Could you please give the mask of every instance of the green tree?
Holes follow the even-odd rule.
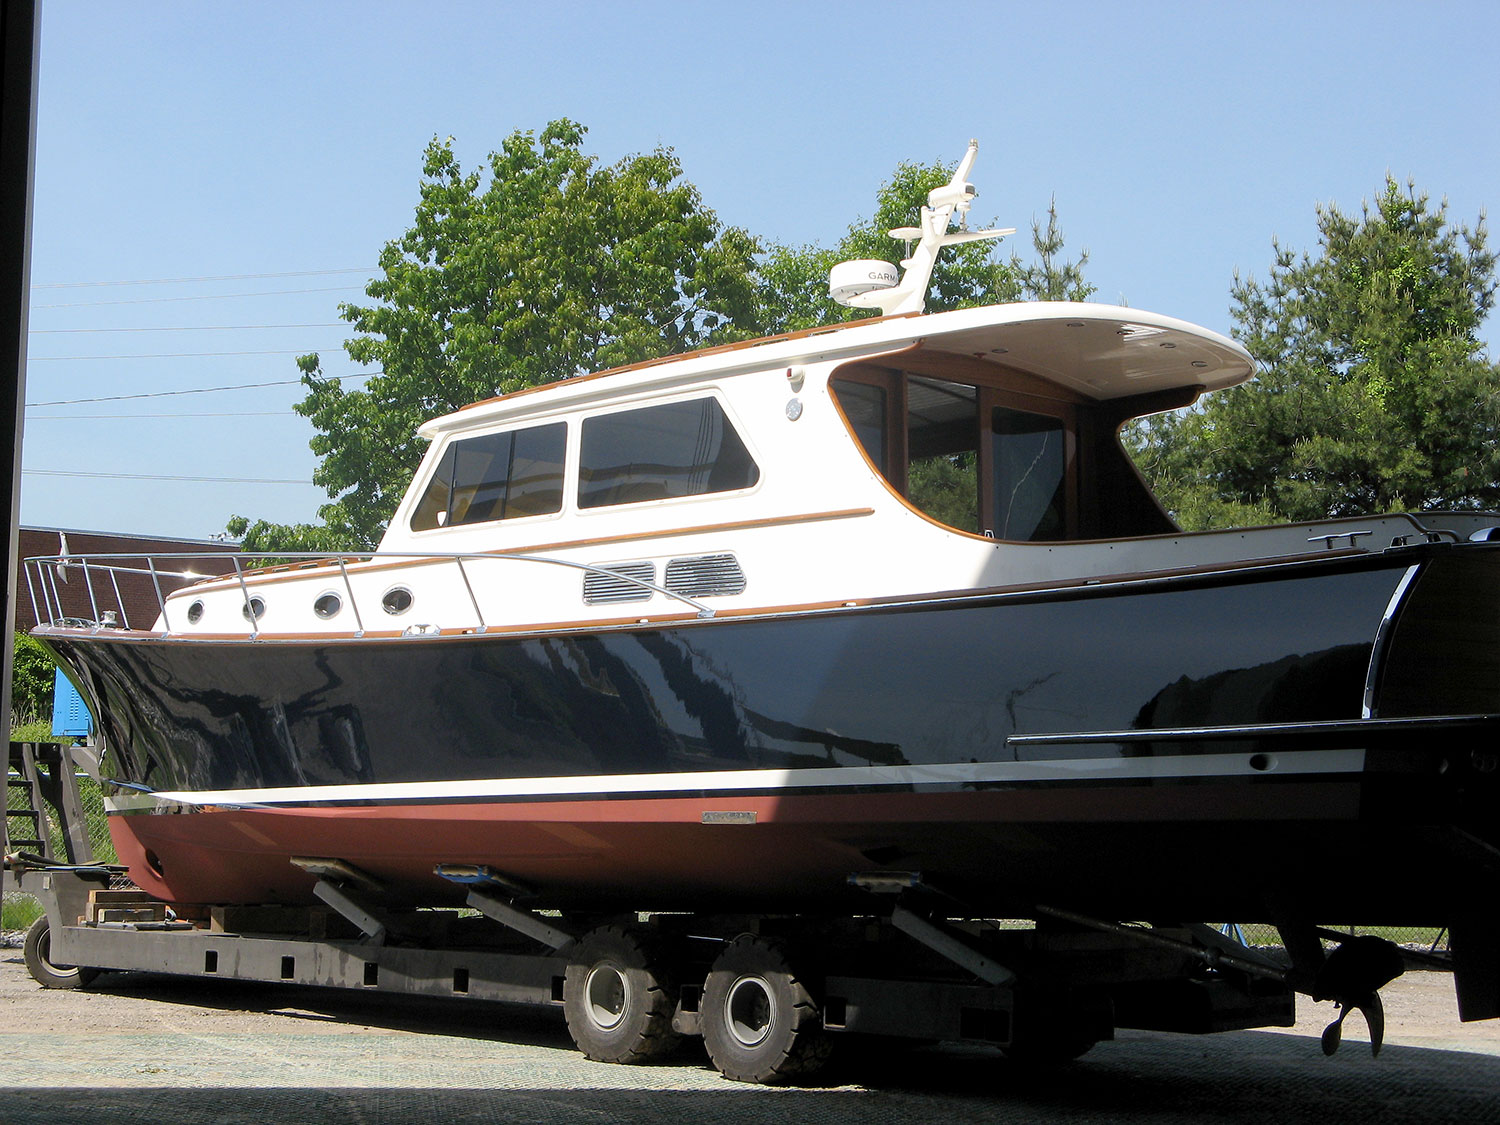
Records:
[[[47,649],[39,642],[26,633],[17,631],[13,636],[12,717],[13,724],[31,718],[50,716],[53,702],[56,663]]]
[[[323,374],[317,354],[298,359],[309,394],[296,407],[318,430],[310,445],[322,460],[313,477],[334,499],[319,510],[323,528],[234,521],[262,549],[291,549],[313,543],[324,549],[373,547],[405,489],[425,447],[415,432],[419,423],[477,400],[583,373],[757,334],[759,317],[753,278],[757,242],[742,229],[722,226],[687,180],[672,150],[661,148],[605,166],[583,151],[584,128],[563,119],[536,133],[516,131],[489,157],[487,175],[461,168],[450,140],[431,142],[424,155],[419,201],[411,228],[383,248],[379,275],[365,288],[372,304],[342,304],[340,314],[359,333],[344,346],[353,361],[380,368],[361,389],[351,391]]]
[[[1027,264],[1013,255],[1010,263],[1020,284],[1021,299],[1040,301],[1087,301],[1098,288],[1085,282],[1083,271],[1090,257],[1087,250],[1082,251],[1076,263],[1063,258],[1064,239],[1057,219],[1056,200],[1054,195],[1049,202],[1045,231],[1037,218],[1032,221],[1032,242],[1037,261]]]
[[[314,552],[333,552],[351,549],[349,538],[326,526],[310,524],[279,524],[261,520],[252,521],[242,516],[234,516],[227,522],[226,529],[231,535],[241,540],[240,548],[242,552],[284,551],[293,553]],[[250,566],[274,564],[275,559],[249,563]]]
[[[1235,335],[1257,359],[1257,380],[1212,396],[1196,409],[1138,423],[1128,435],[1138,462],[1181,524],[1193,528],[1440,508],[1479,509],[1500,506],[1500,368],[1486,360],[1477,332],[1494,299],[1496,257],[1487,251],[1483,215],[1474,230],[1450,224],[1445,203],[1433,211],[1426,195],[1388,178],[1376,202],[1352,217],[1332,205],[1318,207],[1318,252],[1297,254],[1273,242],[1275,257],[1266,282],[1236,276],[1232,292]]]
[[[949,183],[957,164],[902,162],[877,192],[874,215],[856,221],[834,247],[772,245],[760,264],[759,291],[763,310],[762,321],[767,331],[788,332],[879,315],[878,311],[840,306],[828,296],[828,274],[833,265],[851,259],[893,260],[902,246],[888,234],[893,229],[919,225],[919,213],[932,189]],[[1063,243],[1054,198],[1049,206],[1046,225],[1033,219],[1032,239],[1039,260],[1028,265],[1015,255],[1003,260],[995,242],[977,242],[944,249],[934,269],[926,303],[928,313],[1021,300],[1087,300],[1096,290],[1082,280],[1087,251],[1075,263],[1062,260]]]

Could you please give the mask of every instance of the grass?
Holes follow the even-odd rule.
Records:
[[[0,908],[0,929],[9,930],[25,930],[44,912],[41,904],[29,894],[17,892],[7,894]]]
[[[50,742],[54,740],[51,730],[51,723],[50,719],[34,718],[28,718],[11,726],[10,740],[14,742]]]

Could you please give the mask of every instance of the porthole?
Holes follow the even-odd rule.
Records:
[[[264,615],[266,607],[263,599],[258,596],[252,596],[247,604],[241,604],[241,611],[246,620],[259,619]]]
[[[318,618],[326,620],[335,617],[340,611],[342,607],[342,599],[334,592],[325,592],[318,597],[313,604],[314,613]]]
[[[387,591],[382,598],[382,605],[386,613],[395,616],[403,614],[410,609],[414,601],[414,597],[411,591],[406,587],[398,586]]]
[[[189,624],[196,624],[200,622],[204,614],[205,608],[202,600],[195,600],[189,607],[186,614]]]

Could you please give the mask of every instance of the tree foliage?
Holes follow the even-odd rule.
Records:
[[[665,147],[604,166],[582,150],[584,128],[560,119],[536,134],[516,131],[488,159],[487,174],[462,169],[449,140],[431,142],[424,155],[419,201],[411,228],[383,248],[379,275],[365,288],[371,304],[342,304],[340,314],[359,334],[344,345],[351,360],[380,368],[361,389],[351,391],[323,374],[316,354],[298,359],[309,394],[296,408],[318,429],[311,446],[321,459],[313,479],[335,498],[318,512],[327,530],[256,523],[260,546],[281,549],[303,540],[338,547],[372,547],[397,504],[424,450],[415,432],[421,422],[475,401],[596,369],[625,364],[755,334],[757,309],[752,276],[757,243],[745,230],[722,226]]]
[[[307,524],[279,524],[263,520],[252,521],[242,516],[234,516],[227,522],[226,529],[230,535],[240,540],[240,550],[247,553],[277,551],[296,553],[334,552],[358,547],[347,536],[325,525]],[[266,560],[262,565],[271,565],[275,560]]]
[[[1474,230],[1449,224],[1446,203],[1432,210],[1427,196],[1388,178],[1380,197],[1355,217],[1331,205],[1318,207],[1319,247],[1315,253],[1295,253],[1273,242],[1275,258],[1266,281],[1236,277],[1232,292],[1235,333],[1260,366],[1256,381],[1217,394],[1196,409],[1139,423],[1130,435],[1139,464],[1186,528],[1370,514],[1401,509],[1479,509],[1500,506],[1500,369],[1486,359],[1477,333],[1495,295],[1495,256],[1487,251],[1483,215]]]
[[[56,663],[48,649],[30,635],[18,631],[13,634],[12,717],[13,723],[29,718],[50,716],[53,702]]]
[[[1045,230],[1035,217],[1032,223],[1032,240],[1036,261],[1026,264],[1013,254],[1011,265],[1020,284],[1020,299],[1040,301],[1088,301],[1098,288],[1086,282],[1083,271],[1090,257],[1087,249],[1081,252],[1077,261],[1071,262],[1062,257],[1064,240],[1057,216],[1055,195],[1049,202]]]

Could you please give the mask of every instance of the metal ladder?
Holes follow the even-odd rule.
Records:
[[[11,742],[6,781],[6,852],[29,851],[46,859],[77,864],[90,864],[94,860],[84,812],[73,773],[74,765],[68,749],[58,744]],[[60,840],[67,855],[59,857],[54,846],[49,805],[57,814]]]

